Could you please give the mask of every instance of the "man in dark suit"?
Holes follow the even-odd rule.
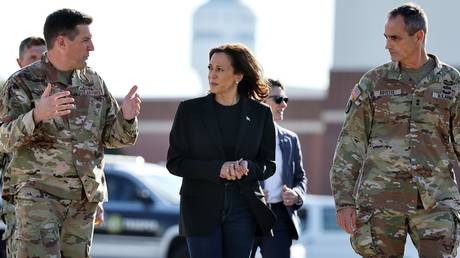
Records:
[[[272,210],[277,215],[277,221],[273,229],[274,237],[269,236],[260,239],[254,249],[260,246],[261,251],[263,258],[290,258],[290,248],[293,239],[298,239],[300,231],[299,219],[297,215],[297,210],[302,206],[306,191],[306,178],[302,163],[302,155],[298,136],[293,132],[279,126],[276,122],[283,120],[284,111],[287,106],[288,99],[285,94],[283,85],[277,80],[268,79],[268,84],[270,87],[270,91],[269,95],[264,102],[270,106],[275,124],[276,138],[276,171],[274,175],[261,183],[265,193],[266,198]]]

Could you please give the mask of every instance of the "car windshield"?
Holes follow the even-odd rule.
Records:
[[[151,173],[141,173],[141,176],[144,183],[157,194],[160,198],[165,200],[168,202],[178,205],[180,201],[180,197],[179,192],[181,184],[181,179],[172,175],[167,172],[167,170],[162,167],[151,165],[146,165],[144,169],[152,171],[155,170],[155,173],[149,172]]]

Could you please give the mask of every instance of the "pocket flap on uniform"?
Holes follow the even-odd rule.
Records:
[[[369,212],[370,213],[358,212],[356,223],[356,228],[350,238],[351,244],[356,253],[364,257],[373,256],[377,255],[377,253],[374,246],[370,220],[372,219],[373,213]]]

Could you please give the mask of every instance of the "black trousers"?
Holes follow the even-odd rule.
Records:
[[[260,247],[261,253],[263,258],[290,258],[290,248],[292,244],[292,223],[289,216],[286,206],[281,202],[278,203],[270,204],[270,207],[277,217],[277,221],[273,228],[274,237],[269,237],[257,238],[253,247],[251,254],[251,258],[254,258],[257,248]]]

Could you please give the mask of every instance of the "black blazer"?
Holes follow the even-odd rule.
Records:
[[[226,161],[222,141],[222,136],[218,127],[218,123],[214,106],[214,94],[203,97],[180,102],[170,134],[170,144],[167,157],[167,168],[172,174],[182,177],[179,231],[181,235],[187,236],[191,235],[208,234],[221,222],[221,213],[224,201],[224,186],[219,176],[222,164]],[[249,173],[238,181],[241,191],[246,198],[258,224],[258,235],[268,235],[275,220],[274,216],[265,204],[264,196],[258,180],[264,180],[275,173],[275,131],[271,112],[268,106],[245,97],[241,97],[241,112],[238,136],[235,149],[236,156],[248,160]]]

